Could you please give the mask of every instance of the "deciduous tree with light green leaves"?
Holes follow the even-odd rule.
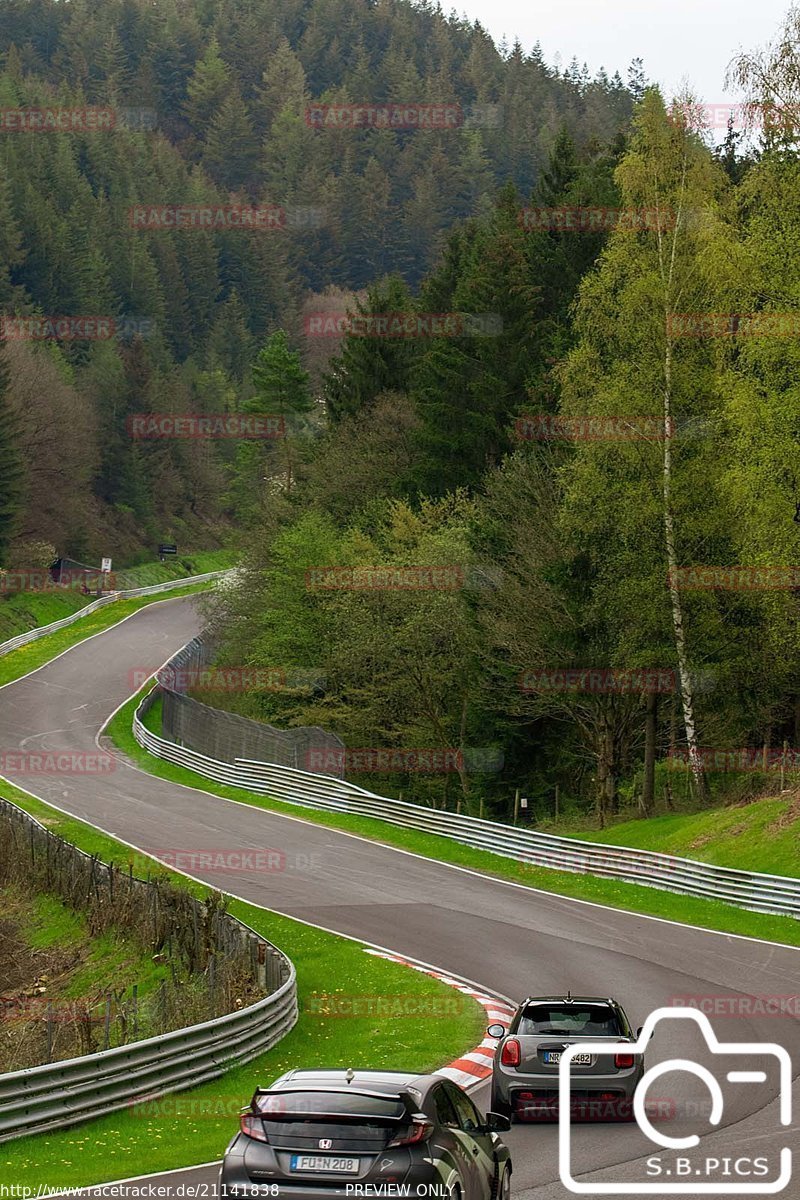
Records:
[[[726,310],[742,314],[739,336],[728,338],[720,380],[725,454],[723,485],[728,502],[737,515],[735,538],[740,564],[777,570],[773,580],[780,585],[779,570],[784,569],[783,585],[756,591],[753,600],[766,626],[764,675],[770,684],[760,697],[770,716],[761,729],[765,739],[770,726],[787,725],[795,746],[800,735],[800,593],[788,573],[800,562],[800,280],[800,164],[793,158],[771,153],[750,172],[741,187],[741,244],[730,277]]]
[[[714,347],[708,339],[681,334],[698,328],[696,315],[714,311],[721,286],[719,251],[725,240],[723,220],[727,180],[706,146],[687,126],[682,105],[669,114],[657,89],[647,90],[637,115],[631,144],[616,173],[623,211],[642,216],[643,226],[633,231],[628,220],[614,231],[595,271],[583,281],[576,316],[578,343],[561,370],[563,415],[575,419],[575,453],[567,468],[565,523],[583,539],[594,574],[593,604],[619,616],[618,639],[633,654],[661,649],[676,665],[688,754],[698,794],[705,795],[706,783],[700,751],[693,670],[707,650],[704,622],[689,623],[690,605],[680,584],[679,567],[711,561],[727,547],[729,526],[719,488],[720,458],[712,433],[718,412]],[[713,623],[714,608],[702,615]]]
[[[472,775],[492,766],[469,749],[487,742],[481,713],[476,705],[478,632],[467,616],[472,579],[468,533],[472,503],[461,493],[414,509],[405,501],[386,501],[371,533],[355,527],[341,528],[326,514],[313,509],[254,550],[230,620],[221,622],[224,660],[314,669],[325,681],[322,695],[272,693],[264,697],[259,715],[278,724],[316,725],[337,732],[350,748],[460,751],[446,772],[390,772],[389,786],[414,788],[414,794],[439,806],[451,800],[458,811],[473,805],[480,812],[479,783]],[[405,568],[411,576],[438,567],[440,581],[413,587],[393,582],[388,570],[385,582],[369,583],[376,568]],[[349,568],[364,569],[364,584],[351,587],[345,574]],[[388,781],[372,775],[371,784],[380,790]]]

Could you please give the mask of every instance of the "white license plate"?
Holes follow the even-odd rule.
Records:
[[[588,1053],[579,1053],[572,1058],[571,1062],[576,1065],[591,1065],[592,1061],[592,1055]],[[543,1059],[546,1064],[556,1065],[560,1063],[561,1057],[561,1052],[554,1052],[543,1052]]]
[[[356,1158],[309,1155],[291,1155],[290,1168],[293,1171],[324,1172],[334,1172],[356,1174],[360,1168],[360,1161]]]

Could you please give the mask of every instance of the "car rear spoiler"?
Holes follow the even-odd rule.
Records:
[[[397,1116],[357,1113],[314,1111],[313,1116],[336,1121],[347,1121],[355,1119],[367,1119],[398,1123],[409,1120],[417,1106],[412,1102],[412,1098],[404,1093],[391,1093],[350,1086],[307,1086],[302,1087],[270,1089],[257,1088],[253,1095],[249,1107],[243,1110],[269,1120],[274,1115],[261,1109],[258,1102],[265,1097],[273,1097],[280,1099],[310,1091],[337,1095],[358,1096],[402,1103],[405,1111]],[[310,1114],[281,1113],[274,1114],[277,1119],[303,1119]]]

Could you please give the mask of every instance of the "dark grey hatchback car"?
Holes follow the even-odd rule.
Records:
[[[507,1117],[490,1113],[485,1119],[462,1089],[444,1076],[385,1071],[293,1070],[277,1079],[268,1089],[258,1089],[241,1117],[240,1130],[227,1148],[220,1174],[220,1194],[226,1198],[283,1197],[287,1200],[354,1200],[371,1197],[429,1197],[433,1200],[509,1200],[511,1167],[509,1151],[498,1134],[510,1127]]]

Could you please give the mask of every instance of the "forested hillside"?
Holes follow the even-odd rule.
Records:
[[[779,789],[799,766],[800,439],[796,333],[800,167],[784,130],[765,133],[759,153],[737,155],[735,135],[716,153],[685,114],[650,88],[635,112],[633,131],[618,155],[582,162],[566,133],[558,138],[534,196],[536,204],[579,212],[582,205],[617,205],[616,212],[662,214],[649,228],[620,223],[609,234],[534,229],[519,217],[521,197],[508,185],[489,212],[454,229],[441,261],[412,298],[399,280],[369,290],[360,313],[490,311],[501,318],[493,336],[382,338],[348,333],[326,377],[329,429],[309,450],[296,488],[273,497],[257,522],[248,571],[221,627],[224,662],[304,667],[326,682],[321,689],[215,697],[216,702],[281,723],[316,724],[337,731],[353,754],[349,772],[367,786],[463,810],[511,816],[517,788],[538,817],[593,808],[601,824],[631,805],[638,813]],[[458,750],[451,771],[418,771],[410,747]],[[394,769],[372,767],[369,747],[397,750]]]
[[[716,149],[687,95],[677,104],[647,84],[637,59],[627,81],[548,67],[538,49],[496,47],[480,27],[408,0],[280,0],[276,3],[10,0],[0,31],[0,318],[0,567],[57,548],[79,558],[108,553],[133,559],[158,540],[209,545],[235,539],[248,565],[220,612],[221,661],[316,679],[316,686],[219,695],[214,702],[281,724],[322,725],[357,752],[455,752],[453,771],[394,770],[361,782],[476,812],[510,813],[518,790],[538,813],[593,806],[601,822],[626,805],[703,803],[747,766],[738,794],[775,783],[800,763],[798,295],[800,17],[790,16],[776,55],[741,55],[734,74],[761,121],[748,143],[734,128]],[[163,432],[173,418],[235,418],[239,435],[216,438]],[[71,128],[20,129],[21,114],[83,113]],[[51,319],[77,318],[77,330],[29,334]]]
[[[500,53],[482,28],[445,16],[434,6],[345,0],[294,0],[243,5],[233,0],[193,5],[170,1],[8,0],[0,23],[0,306],[6,315],[106,316],[117,323],[111,337],[10,341],[8,400],[19,420],[7,474],[5,507],[17,513],[6,537],[47,540],[77,557],[120,551],[130,555],[142,541],[213,538],[230,510],[231,449],[186,442],[132,443],[126,421],[138,412],[219,413],[240,407],[253,393],[248,369],[264,339],[280,325],[299,337],[308,294],[334,285],[348,295],[392,271],[414,288],[434,266],[453,222],[489,210],[497,189],[511,180],[528,197],[563,125],[588,157],[603,156],[627,123],[642,74],[633,66],[630,91],[618,77],[592,79],[575,63],[561,73],[519,46]],[[130,217],[133,206],[271,206],[283,215],[274,227],[259,230],[142,228]],[[454,118],[430,129],[334,127],[318,120],[320,110],[344,104],[410,104],[423,113],[446,108]],[[97,127],[33,132],[16,127],[8,114],[33,109],[79,110],[90,105]]]

